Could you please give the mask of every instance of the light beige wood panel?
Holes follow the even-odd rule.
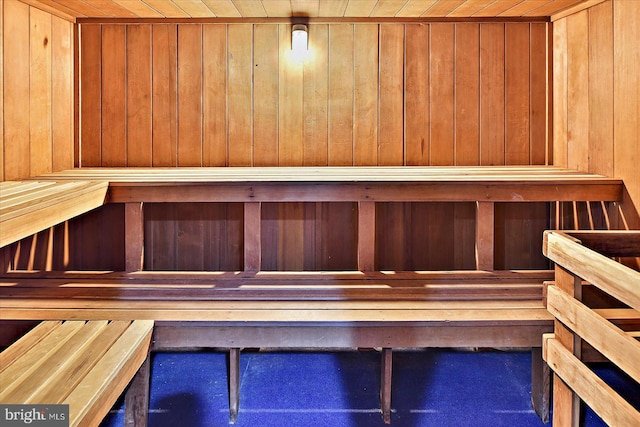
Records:
[[[5,111],[4,102],[4,2],[0,6],[0,111],[0,181],[4,181],[4,142],[5,138],[4,123],[4,109]],[[0,269],[4,266],[0,263]],[[2,254],[0,254],[0,261],[2,258]]]
[[[354,123],[354,147],[353,151],[354,165],[375,166],[378,161],[378,125],[380,121],[378,107],[378,98],[379,76],[378,72],[379,54],[378,50],[372,49],[355,49],[354,54],[354,109],[353,113]],[[355,25],[354,32],[354,46],[374,46],[378,44],[379,30],[379,25],[375,24]]]
[[[615,43],[613,52],[614,68],[614,155],[615,175],[624,179],[630,197],[630,201],[635,207],[635,212],[640,212],[640,156],[640,144],[637,139],[640,134],[640,77],[637,71],[640,60],[640,50],[637,43],[632,42],[640,39],[640,29],[638,25],[640,21],[640,3],[634,2],[614,1],[613,6],[614,34]],[[627,218],[628,226],[636,228],[640,227],[638,219]]]
[[[424,60],[425,52],[429,52],[429,38],[430,26],[426,24],[407,24],[405,29],[406,33],[405,86],[405,137],[406,165],[419,166],[429,165],[430,145],[430,137],[428,125],[430,100],[429,93],[429,62]]]
[[[72,23],[52,15],[51,21],[52,27],[51,53],[52,65],[52,113],[52,170],[57,171],[74,167],[74,134],[75,130],[74,117],[75,104],[74,95],[74,28]]]
[[[278,26],[274,24],[257,24],[254,29],[254,45],[253,66],[254,70],[253,83],[254,87],[253,102],[253,131],[256,136],[253,142],[254,156],[254,166],[269,165],[276,165],[278,161],[278,105],[277,101],[279,90],[279,57],[277,48],[279,44],[279,33]]]
[[[30,7],[16,0],[4,2],[4,106],[12,106],[4,110],[4,180],[15,180],[29,176],[29,138],[30,134],[29,121],[30,113],[29,106],[29,78],[30,74],[29,51],[29,34],[30,22],[29,17]]]
[[[15,0],[9,0],[2,3],[0,50],[2,59],[0,63],[0,100],[3,106],[0,121],[2,129],[2,140],[0,144],[0,180],[16,180],[73,166],[73,128],[74,106],[72,93],[73,85],[73,55],[72,44],[73,28],[70,23],[40,9]]]
[[[640,156],[640,146],[637,142],[640,95],[638,91],[638,75],[635,71],[638,60],[638,48],[630,40],[638,40],[637,20],[640,13],[640,2],[606,1],[553,23],[554,48],[553,85],[554,107],[554,164],[578,167],[583,170],[623,178],[627,191],[624,202],[611,218],[613,228],[635,228],[640,226],[638,215],[640,203],[640,177],[637,166]]]
[[[251,24],[241,24],[228,26],[228,50],[227,54],[228,72],[228,157],[230,166],[246,166],[251,165],[253,156],[252,149],[253,142],[252,125],[253,118],[252,87],[252,79],[253,65],[251,60],[252,50],[253,29]],[[277,45],[273,48],[277,49]]]
[[[614,59],[611,53],[613,49],[613,31],[612,2],[605,2],[589,10],[589,76],[600,76],[596,78],[589,78],[589,132],[589,171],[606,175],[612,175],[614,168],[614,104]]]
[[[203,81],[202,72],[203,55],[202,48],[202,25],[178,24],[178,46],[177,67],[178,86],[177,149],[177,160],[178,166],[202,166],[202,113],[203,109],[202,102]]]
[[[328,165],[353,165],[353,128],[354,66],[354,26],[350,24],[337,24],[329,27],[329,126]]]
[[[278,164],[282,166],[297,166],[303,164],[302,140],[303,134],[303,62],[293,57],[291,49],[291,26],[287,24],[278,24],[279,37],[278,50],[280,66],[279,71],[279,77],[280,81],[278,95],[279,110],[278,121],[279,130],[278,151]]]
[[[203,153],[205,166],[225,166],[227,162],[227,99],[226,95],[227,73],[227,30],[225,25],[211,25],[203,27],[203,49],[206,54],[203,59],[203,89],[204,93],[203,118]]]
[[[136,144],[127,144],[127,166],[152,166],[152,66],[151,25],[132,25],[127,27],[127,125],[127,140],[136,141]]]
[[[300,64],[290,59],[290,24],[151,24],[151,36],[129,37],[124,48],[130,58],[125,68],[125,79],[114,66],[105,67],[122,51],[121,42],[108,52],[102,52],[103,42],[118,25],[82,24],[81,33],[82,164],[86,166],[128,161],[121,152],[148,153],[147,140],[149,133],[131,127],[137,104],[151,102],[151,146],[153,166],[198,165],[296,165],[469,164],[548,163],[546,132],[548,128],[547,59],[546,25],[512,24],[480,23],[400,24],[396,23],[310,24],[310,55]],[[129,118],[122,121],[131,132],[104,125],[122,113]],[[151,50],[151,74],[144,65],[139,71],[135,66]],[[123,82],[140,80],[140,85],[123,85],[136,93],[116,90]],[[429,37],[440,40],[429,45]]]
[[[304,78],[303,85],[303,111],[304,122],[303,145],[303,165],[328,165],[328,142],[329,138],[328,119],[329,107],[328,103],[329,79],[329,25],[314,25],[309,28],[309,37],[313,41],[310,47],[311,55],[304,63],[303,74]]]
[[[51,132],[52,128],[51,118],[52,114],[51,91],[52,76],[51,61],[51,15],[34,8],[30,8],[30,30],[29,34],[30,42],[30,64],[29,68],[30,74],[29,102],[30,120],[29,128],[30,132],[29,140],[30,146],[30,176],[36,176],[44,173],[51,172],[52,146],[51,142],[52,136]]]
[[[589,12],[585,10],[567,18],[567,100],[572,107],[567,110],[567,136],[568,166],[585,172],[588,168],[589,101]]]
[[[402,165],[404,161],[404,113],[403,109],[404,87],[404,24],[385,24],[380,27],[379,65],[380,69],[379,106],[379,165]]]

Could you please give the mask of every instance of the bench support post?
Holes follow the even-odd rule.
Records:
[[[486,202],[477,202],[476,227],[476,269],[481,270],[488,270],[490,271],[494,269],[494,215],[494,202]]]
[[[381,385],[380,392],[381,410],[384,422],[389,425],[391,421],[391,402],[392,380],[392,348],[383,348],[382,351],[381,376]]]
[[[261,202],[244,202],[244,271],[261,271]]]
[[[549,422],[550,410],[550,393],[551,395],[550,369],[547,363],[543,360],[541,347],[533,347],[531,351],[532,393],[532,407],[540,419],[545,424]]]
[[[375,255],[375,202],[358,202],[358,227],[357,246],[358,270],[363,272],[370,271],[374,271]]]
[[[144,247],[144,228],[143,203],[136,203],[132,202],[125,204],[125,267],[126,271],[139,271],[143,269]]]
[[[235,423],[238,415],[239,407],[240,379],[240,348],[231,348],[229,355],[229,397],[230,419],[230,423]]]
[[[553,407],[553,425],[559,427],[578,427],[580,420],[580,416],[581,402],[578,396],[558,375],[554,373],[553,386],[554,390]],[[571,296],[579,300],[582,300],[582,280],[556,263],[555,268],[555,282],[558,287]],[[554,333],[556,338],[562,345],[573,353],[576,357],[581,358],[581,342],[580,338],[558,320],[554,320]]]
[[[125,394],[125,418],[124,423],[126,427],[146,427],[148,424],[148,418],[150,386],[150,356],[148,353],[147,357],[135,375]]]

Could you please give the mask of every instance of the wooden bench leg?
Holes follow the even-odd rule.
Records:
[[[125,427],[146,427],[148,424],[148,420],[150,385],[150,354],[147,357],[132,380],[125,394]]]
[[[383,419],[386,424],[390,424],[391,420],[390,418],[391,414],[391,395],[392,373],[392,348],[382,348],[381,380],[380,397],[382,416],[383,414]]]
[[[550,411],[551,379],[551,373],[549,367],[542,357],[542,347],[535,347],[531,349],[532,395],[532,405],[534,410],[544,424],[549,423]]]
[[[231,348],[229,355],[229,399],[230,419],[230,423],[235,423],[238,415],[239,407],[240,379],[240,349],[236,348]]]

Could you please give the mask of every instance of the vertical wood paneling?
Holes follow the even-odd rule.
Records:
[[[102,29],[100,25],[81,27],[80,56],[81,65],[80,69],[81,111],[81,133],[79,162],[82,167],[100,166],[102,162],[101,154],[102,136],[101,116],[102,112],[101,106],[102,88]]]
[[[328,119],[329,61],[329,25],[314,25],[309,27],[310,47],[310,58],[305,61],[303,72],[304,79],[303,86],[303,111],[304,123],[303,146],[303,165],[322,166],[328,164]]]
[[[613,175],[614,169],[614,128],[613,124],[614,116],[614,59],[612,54],[613,48],[613,33],[612,2],[605,2],[589,10],[589,105],[589,144],[588,148],[589,156],[589,171],[606,175]]]
[[[69,22],[56,17],[52,17],[52,38],[51,42],[52,76],[52,170],[57,171],[73,167],[74,163],[74,102],[73,25]]]
[[[354,81],[354,26],[350,24],[337,24],[329,27],[329,122],[328,165],[353,165],[353,103]]]
[[[354,121],[353,152],[354,159],[353,164],[357,166],[375,166],[378,162],[378,125],[379,121],[378,110],[378,89],[379,85],[378,62],[378,49],[354,49],[354,108],[353,117]],[[354,46],[374,46],[378,44],[379,28],[378,24],[355,25],[354,32]]]
[[[120,26],[128,29],[125,83],[128,90],[116,97],[118,68],[101,64],[102,56],[111,62],[121,57],[121,48],[100,53],[107,44],[100,25],[83,24],[82,54],[89,63],[82,67],[82,156],[84,166],[113,163],[113,159],[100,160],[100,151],[132,164],[138,159],[122,159],[123,147],[146,164],[150,150],[154,166],[197,165],[226,166],[312,165],[545,164],[552,155],[548,150],[548,49],[547,24],[510,23],[356,24],[310,24],[310,56],[302,63],[295,63],[290,56],[290,24],[179,24],[151,24],[151,38],[135,33],[147,25]],[[122,129],[102,128],[102,122],[124,111],[128,118],[123,145],[112,133],[123,134]],[[146,65],[138,66],[151,50],[151,86],[132,73],[147,73]],[[150,148],[147,124],[149,103],[152,115]],[[120,107],[101,114],[100,107],[111,103]],[[136,114],[141,114],[143,126],[133,126]],[[105,137],[117,146],[100,148]],[[113,32],[115,26],[104,26],[104,31]]]
[[[52,109],[51,89],[52,85],[51,52],[51,15],[32,7],[30,13],[30,79],[29,98],[30,122],[29,126],[30,134],[30,177],[50,172],[52,167]]]
[[[119,25],[105,25],[102,29],[102,132],[101,166],[126,166],[127,142],[127,134],[126,69],[126,27]]]
[[[152,147],[153,166],[164,167],[177,166],[177,25],[170,24],[166,25],[153,25],[152,30],[152,123],[153,128],[152,133],[153,138]],[[86,29],[93,28],[87,25]]]
[[[430,130],[431,144],[430,165],[454,165],[455,149],[454,145],[455,139],[454,133],[455,127],[454,102],[455,98],[454,85],[454,67],[455,51],[454,24],[431,24],[430,55],[429,61],[430,71],[430,102],[439,107],[430,109]]]
[[[278,25],[272,24],[257,24],[254,30],[254,80],[253,109],[254,113],[253,124],[255,138],[253,143],[255,166],[278,165],[278,121],[279,63],[278,45],[279,35]]]
[[[4,17],[5,21],[4,34],[4,56],[5,60],[4,77],[4,107],[12,106],[4,109],[4,180],[10,180],[23,178],[29,176],[29,164],[30,160],[29,141],[30,132],[29,123],[30,118],[29,103],[30,68],[29,59],[30,46],[29,37],[29,13],[30,7],[23,3],[16,1],[4,2]]]
[[[586,10],[567,17],[567,62],[568,72],[567,101],[573,107],[568,109],[567,116],[567,135],[568,167],[584,171],[588,171],[589,108],[589,12]]]
[[[481,145],[480,160],[480,165],[499,165],[505,162],[505,73],[504,24],[491,23],[482,25],[480,33],[480,68],[481,72],[480,89],[480,109],[481,113],[480,128],[480,141]]]
[[[567,167],[567,107],[568,103],[567,92],[568,80],[567,67],[567,20],[563,19],[553,23],[553,133],[553,141],[554,139],[553,154],[554,164],[558,166]]]
[[[4,1],[0,6],[0,111],[0,181],[4,181],[4,143],[5,139],[4,124],[4,109],[5,111],[4,102]],[[8,251],[0,251],[0,271],[4,271],[5,263],[5,255]]]
[[[204,146],[203,150],[204,166],[225,166],[227,162],[227,100],[226,96],[227,68],[227,37],[225,25],[209,25],[203,27],[203,49],[204,53],[203,76],[204,93],[203,118]]]
[[[549,111],[548,101],[550,94],[547,88],[549,84],[549,67],[548,48],[549,40],[548,36],[549,26],[544,23],[531,23],[530,28],[530,145],[530,164],[541,165],[552,163],[547,159],[550,146],[550,123],[548,123]],[[545,63],[545,67],[540,66]]]
[[[640,21],[640,5],[636,2],[623,2],[617,1],[613,3],[614,35],[614,154],[614,175],[624,178],[631,203],[635,205],[636,218],[631,218],[627,212],[627,224],[631,227],[640,228],[640,222],[637,218],[640,208],[640,145],[637,138],[640,134],[640,77],[638,71],[638,64],[640,64],[640,51],[635,41],[640,40],[640,29],[638,25]],[[624,206],[625,210],[630,211],[634,210],[632,206]]]
[[[151,25],[132,25],[127,27],[127,81],[127,141],[133,142],[127,144],[127,166],[152,166],[152,72]]]
[[[202,99],[203,83],[202,72],[203,57],[202,44],[202,25],[178,24],[178,31],[178,127],[178,145],[177,154],[178,166],[202,166],[202,114],[203,108]]]
[[[478,165],[480,156],[480,107],[479,103],[480,95],[480,24],[462,23],[455,26],[455,114],[455,165]]]
[[[279,36],[278,48],[280,57],[279,80],[283,84],[279,84],[279,94],[278,98],[279,108],[278,123],[279,127],[278,158],[278,164],[282,166],[301,166],[303,162],[302,142],[303,132],[303,62],[292,57],[291,47],[291,25],[281,24],[278,26]]]
[[[506,112],[506,152],[505,157],[506,164],[525,165],[530,163],[530,56],[530,32],[528,23],[507,23],[505,32],[506,48],[506,89],[505,94]]]
[[[253,33],[251,24],[240,24],[228,26],[228,52],[227,56],[228,72],[228,100],[229,104],[228,127],[228,157],[230,166],[248,166],[252,164],[252,146],[253,142],[252,127],[252,80],[253,66],[252,55]],[[271,48],[277,50],[277,45]]]
[[[381,24],[380,29],[380,64],[379,113],[379,165],[402,165],[404,161],[404,111],[403,107],[404,97],[404,24]]]
[[[429,24],[406,24],[406,68],[405,75],[405,139],[406,165],[421,166],[429,165],[429,157],[430,151],[429,143],[430,139],[429,132],[429,108],[430,104],[429,91],[429,61],[425,60],[426,53],[429,52]]]

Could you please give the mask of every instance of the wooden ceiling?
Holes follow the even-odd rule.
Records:
[[[279,18],[297,16],[303,16],[313,18],[473,18],[496,17],[548,17],[590,4],[596,3],[603,0],[20,0],[26,3],[60,13],[73,18],[250,18]]]

